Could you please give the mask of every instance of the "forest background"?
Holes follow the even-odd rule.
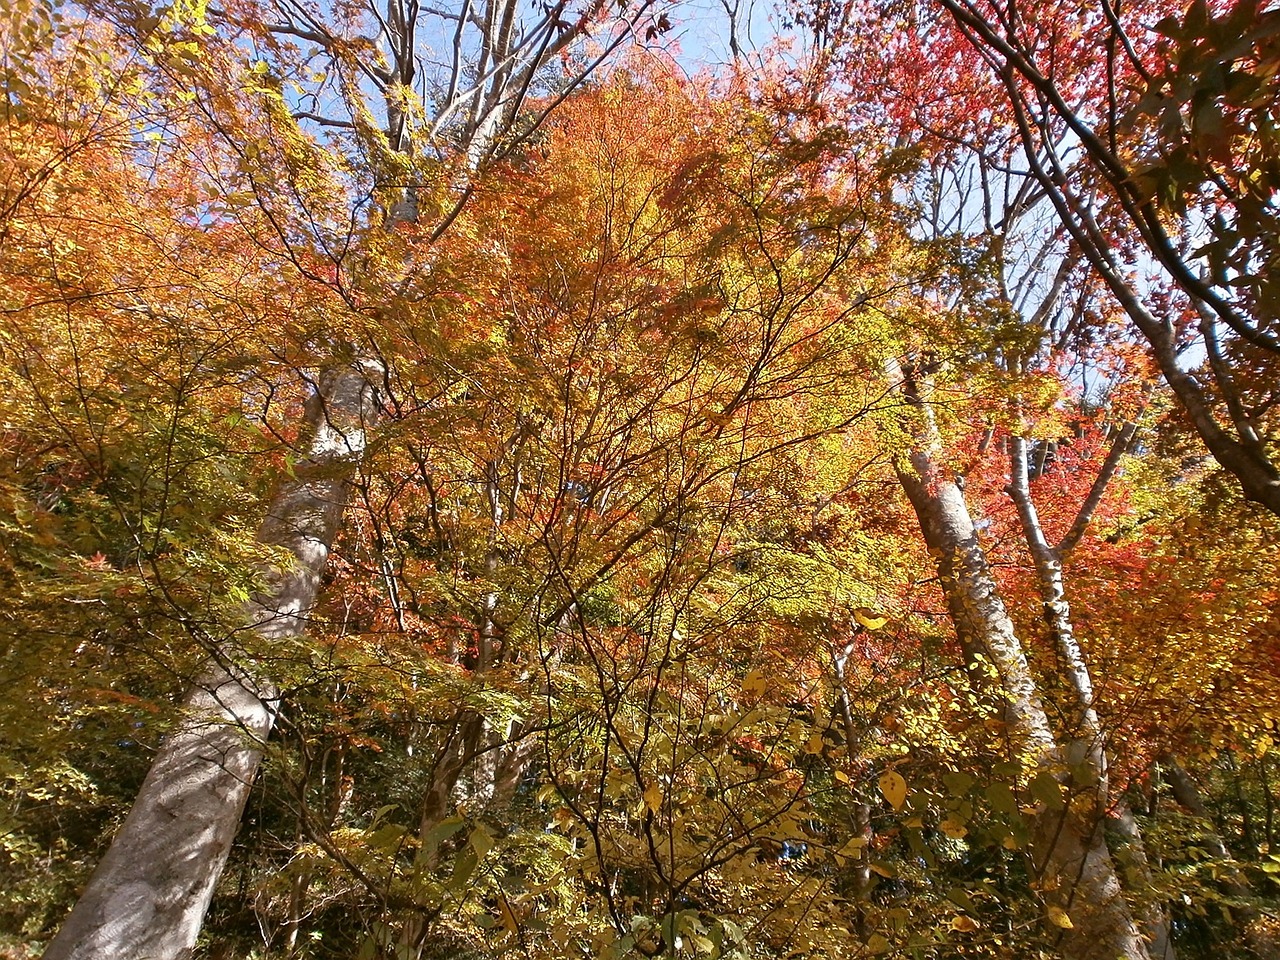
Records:
[[[1279,956],[1276,732],[1280,663],[1280,323],[1277,319],[1280,12],[1256,1],[1123,4],[1109,0],[825,0],[778,9],[762,49],[759,13],[725,0],[721,33],[678,49],[684,10],[649,0],[365,2],[0,0],[5,109],[0,188],[0,795],[0,954],[13,957],[754,957],[1265,958]],[[724,65],[692,62],[712,47],[728,51]]]

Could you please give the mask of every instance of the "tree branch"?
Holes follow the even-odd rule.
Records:
[[[1115,438],[1101,469],[1069,530],[1057,546],[1056,551],[1060,557],[1065,557],[1076,547],[1083,536],[1111,480],[1117,472],[1122,457],[1130,450],[1137,435],[1137,425],[1131,421],[1125,423]]]

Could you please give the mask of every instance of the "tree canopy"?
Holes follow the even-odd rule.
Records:
[[[781,7],[767,46],[751,50],[740,4],[724,4],[731,62],[702,64],[681,30],[694,11],[644,0],[408,2],[0,0],[4,113],[0,152],[0,781],[0,956],[19,958],[775,958],[952,957],[1164,960],[1279,957],[1280,496],[1276,294],[1277,11],[1251,1],[1146,5],[890,0]]]

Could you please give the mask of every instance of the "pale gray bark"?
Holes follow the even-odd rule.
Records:
[[[1095,707],[1093,685],[1082,650],[1075,634],[1065,590],[1061,556],[1047,541],[1029,490],[1025,439],[1016,436],[1010,438],[1011,478],[1008,491],[1016,507],[1025,541],[1031,554],[1043,605],[1043,615],[1061,659],[1060,670],[1073,694],[1074,715],[1070,716],[1066,733],[1071,739],[1071,759],[1077,763],[1087,763],[1101,802],[1105,803],[1105,789],[1107,766],[1103,742],[1103,733]]]
[[[1150,894],[1152,877],[1151,866],[1139,826],[1128,803],[1122,797],[1113,805],[1108,822],[1115,835],[1121,839],[1123,846],[1116,855],[1123,871],[1132,871],[1135,877],[1132,885],[1141,888],[1137,911],[1152,960],[1177,960],[1177,954],[1173,944],[1169,914],[1164,904],[1153,899]]]
[[[1030,492],[1027,443],[1023,437],[1010,438],[1010,482],[1007,490],[1017,509],[1023,536],[1030,552],[1043,605],[1043,617],[1059,657],[1059,671],[1066,679],[1072,708],[1064,734],[1067,739],[1067,756],[1072,766],[1086,773],[1086,782],[1069,785],[1084,807],[1092,796],[1094,809],[1091,815],[1098,823],[1109,816],[1126,844],[1130,867],[1136,877],[1142,902],[1136,910],[1151,956],[1160,960],[1177,960],[1170,938],[1168,917],[1162,905],[1149,900],[1151,876],[1138,824],[1122,798],[1110,805],[1109,768],[1105,733],[1096,710],[1094,688],[1082,646],[1076,636],[1066,592],[1062,563],[1063,544],[1056,548],[1048,542]],[[1134,424],[1127,424],[1120,432],[1065,541],[1073,547],[1080,540],[1135,432]]]
[[[861,906],[870,892],[872,879],[871,863],[873,832],[871,825],[870,805],[865,803],[853,803],[851,825],[855,836],[859,837],[863,842],[855,863],[852,867],[852,893],[858,906],[857,925],[859,936],[866,936],[865,914]],[[834,682],[846,743],[851,756],[858,736],[847,684],[845,667],[850,653],[849,647],[832,642],[830,646],[832,657]]]
[[[164,741],[129,814],[76,905],[45,953],[46,960],[169,960],[189,956],[228,855],[275,716],[278,692],[247,650],[304,633],[346,501],[348,483],[364,451],[366,434],[377,412],[370,368],[345,366],[324,373],[308,406],[309,440],[291,478],[280,485],[258,536],[264,545],[285,549],[293,562],[268,574],[266,590],[248,606],[244,636],[221,644],[187,696],[179,725]]]
[[[960,488],[944,468],[937,429],[914,381],[906,376],[902,390],[918,415],[913,448],[894,465],[919,522],[926,542],[937,561],[939,575],[959,640],[970,665],[980,657],[994,668],[995,680],[984,681],[982,669],[969,673],[1003,700],[1004,717],[1013,747],[1023,763],[1051,773],[1067,786],[1068,759],[1060,750],[1023,649],[1001,597]],[[1150,960],[1147,947],[1126,901],[1105,839],[1094,796],[1079,799],[1066,791],[1062,811],[1047,809],[1035,815],[1030,853],[1032,868],[1048,904],[1064,910],[1073,924],[1069,929],[1050,926],[1065,960]]]
[[[304,633],[347,498],[347,486],[363,455],[367,431],[375,421],[374,384],[383,381],[382,363],[362,356],[346,367],[336,367],[321,378],[309,408],[310,443],[290,479],[280,485],[258,537],[263,544],[285,548],[296,562],[273,575],[270,588],[251,607],[243,643],[233,639],[222,645],[188,697],[180,725],[164,742],[130,814],[73,911],[44,955],[52,960],[168,960],[189,955],[222,870],[274,719],[278,691],[245,650]],[[369,6],[389,68],[362,61],[352,89],[371,87],[384,99],[389,149],[406,154],[432,146],[453,117],[476,111],[456,134],[472,168],[493,157],[531,91],[538,71],[583,34],[605,7],[603,0],[591,0],[573,14],[564,0],[548,5],[534,23],[517,27],[518,3],[508,0],[483,3],[482,62],[467,61],[465,34],[475,22],[472,0],[464,0],[460,13],[445,16],[456,23],[449,96],[415,139],[399,101],[403,88],[412,88],[416,74],[419,18],[427,14],[416,0],[385,0],[384,10]],[[305,39],[333,52],[351,42],[298,4],[281,4],[282,23],[269,26],[272,31]],[[543,117],[629,35],[621,29],[561,92],[539,108]],[[410,184],[387,217],[391,223],[418,218],[416,184]],[[620,14],[620,24],[635,24],[653,0],[643,0]],[[452,211],[435,226],[433,240],[447,228],[469,194],[463,190]],[[426,797],[424,819],[448,801],[447,795]],[[452,790],[459,776],[448,761],[441,784]],[[351,123],[307,114],[311,119],[346,127]]]

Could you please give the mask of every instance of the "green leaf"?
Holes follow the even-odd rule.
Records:
[[[479,863],[479,858],[474,848],[468,845],[460,851],[454,865],[454,869],[446,886],[448,890],[456,895],[460,894],[467,886]]]
[[[494,847],[494,841],[492,836],[486,828],[481,824],[476,826],[469,838],[470,845],[474,849],[479,860],[483,860],[484,856]]]
[[[1016,814],[1017,808],[1017,801],[1012,789],[1008,783],[993,783],[987,787],[984,792],[992,808],[996,812],[1008,815]]]
[[[1060,783],[1048,770],[1041,770],[1035,776],[1029,785],[1029,790],[1033,798],[1043,803],[1050,810],[1061,810],[1065,804]]]
[[[441,821],[423,837],[419,857],[433,857],[441,844],[463,828],[465,822],[462,817],[454,816]]]
[[[962,772],[951,772],[942,777],[943,783],[950,794],[957,797],[963,796],[968,793],[974,782],[974,778]]]
[[[378,809],[375,813],[370,823],[370,829],[376,828],[385,817],[395,810],[399,808],[399,804],[388,804]]]

